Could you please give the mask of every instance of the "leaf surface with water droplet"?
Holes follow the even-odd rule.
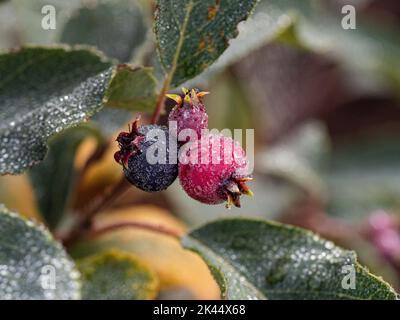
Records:
[[[47,150],[46,142],[49,137],[65,129],[76,125],[85,120],[101,109],[103,96],[111,75],[111,63],[94,51],[81,48],[57,47],[46,48],[40,47],[27,47],[0,56],[0,173],[6,173],[17,174],[43,160]]]
[[[193,231],[183,238],[183,245],[187,248],[199,253],[207,263],[220,286],[222,298],[229,299],[396,299],[396,293],[386,282],[368,272],[366,268],[357,263],[355,252],[342,249],[310,232],[299,228],[266,221],[236,218],[218,220]],[[356,289],[347,288],[347,280],[344,267],[354,270]]]
[[[152,68],[140,67],[134,68],[125,64],[119,65],[106,92],[105,100],[105,104],[110,107],[114,107],[131,111],[151,111],[154,107],[156,103],[156,88],[157,82],[153,74]],[[135,82],[135,86],[131,85]]]
[[[235,2],[227,0],[158,0],[155,18],[155,30],[159,55],[162,64],[166,72],[173,75],[172,84],[177,86],[199,74],[219,57],[229,45],[229,41],[238,35],[237,26],[241,21],[246,20],[258,1],[254,0],[248,0]]]
[[[105,300],[136,300],[153,299],[157,295],[158,287],[158,280],[155,274],[151,269],[132,254],[113,249],[101,252],[95,255],[79,260],[78,267],[82,273],[83,283],[82,294],[84,299],[97,300],[95,299]]]
[[[44,228],[9,211],[2,205],[0,205],[0,300],[5,299],[15,299],[19,300],[32,299],[76,299],[80,297],[80,291],[79,272],[77,271],[73,262],[67,255],[59,243],[53,240],[49,232]]]

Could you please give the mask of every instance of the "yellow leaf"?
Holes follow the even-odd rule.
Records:
[[[98,215],[94,222],[94,228],[101,228],[107,226],[116,222],[120,223],[123,222],[142,222],[151,224],[156,225],[161,225],[170,229],[175,232],[179,235],[183,235],[187,229],[183,223],[173,216],[166,210],[152,205],[142,205],[128,208],[114,209],[103,213]]]
[[[9,175],[5,176],[0,176],[0,202],[4,204],[8,208],[13,211],[18,212],[27,218],[31,218],[37,221],[42,221],[42,219],[38,209],[34,193],[29,179],[27,175],[20,175],[14,176]]]
[[[117,143],[115,141],[116,136],[114,136],[109,147],[100,159],[92,163],[81,178],[77,189],[75,193],[75,207],[80,207],[85,205],[89,199],[93,199],[97,194],[101,194],[104,189],[118,182],[122,178],[123,171],[120,165],[115,162],[113,155],[117,151],[118,147]],[[85,164],[96,148],[96,142],[90,138],[83,142],[78,151],[75,160],[75,167],[78,169],[82,169]]]
[[[84,256],[100,250],[114,248],[132,253],[138,257],[156,271],[160,280],[160,290],[166,290],[177,288],[185,288],[197,299],[219,299],[220,291],[208,268],[199,256],[187,250],[183,249],[178,239],[162,234],[151,231],[129,227],[103,234],[94,239],[84,241],[72,248],[72,254],[78,256]],[[97,217],[93,223],[96,228],[122,222],[146,222],[150,224],[160,225],[181,234],[185,231],[184,225],[166,211],[152,206],[140,206],[105,212]]]
[[[87,161],[90,157],[96,150],[98,143],[98,141],[93,137],[88,137],[80,144],[77,150],[75,158],[75,162],[74,165],[76,170],[79,170],[83,168]]]
[[[146,300],[156,298],[158,291],[158,281],[157,276],[150,268],[134,255],[116,250],[108,250],[80,260],[76,263],[81,273],[83,283],[82,294],[84,299],[97,300],[95,299],[107,300],[112,299]]]

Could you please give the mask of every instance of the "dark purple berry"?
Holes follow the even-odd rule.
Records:
[[[124,173],[128,181],[140,189],[147,192],[154,192],[164,190],[174,182],[178,174],[178,167],[177,163],[169,164],[169,155],[170,149],[168,145],[168,130],[166,126],[152,125],[139,126],[137,119],[133,124],[129,132],[121,132],[117,138],[120,147],[120,151],[116,152],[114,156],[115,160],[123,166]],[[156,142],[163,145],[166,151],[165,155],[166,157],[165,162],[159,163],[149,163],[146,153],[150,147]],[[160,136],[155,137],[148,140],[146,136],[151,130],[161,130],[164,134],[165,138]]]

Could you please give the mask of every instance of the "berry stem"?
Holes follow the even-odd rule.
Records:
[[[158,96],[156,106],[153,114],[151,120],[151,124],[157,124],[159,120],[160,116],[163,111],[165,104],[165,99],[171,83],[172,77],[171,73],[165,77],[163,85],[161,90]]]

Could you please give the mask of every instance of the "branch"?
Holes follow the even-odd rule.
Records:
[[[115,201],[127,191],[131,186],[126,180],[123,176],[120,181],[107,190],[101,197],[98,201],[94,200],[91,204],[78,218],[74,225],[69,232],[63,235],[59,235],[57,236],[63,244],[67,247],[73,243],[83,235],[90,230],[92,219],[99,212],[103,211],[107,208]]]
[[[163,86],[158,96],[156,106],[153,114],[151,120],[151,124],[156,124],[159,120],[159,118],[164,109],[165,105],[165,97],[168,92],[171,82],[171,76],[170,74],[165,77],[164,81]]]

